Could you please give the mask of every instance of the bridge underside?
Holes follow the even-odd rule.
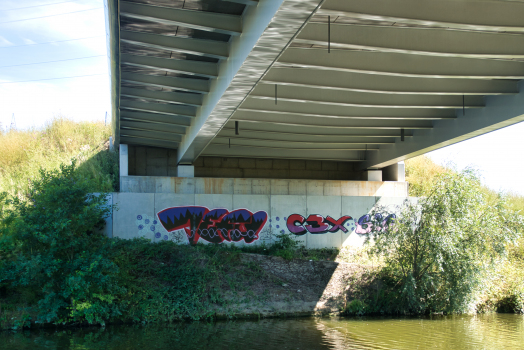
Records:
[[[253,172],[235,170],[233,177],[255,177],[264,159],[271,160],[272,171],[286,165],[287,177],[301,177],[302,161],[316,169],[357,175],[360,170],[385,168],[403,160],[513,124],[524,120],[524,93],[520,80],[524,78],[524,1],[478,0],[203,0],[106,0],[111,60],[113,116],[115,142],[131,146],[130,174],[147,175],[136,170],[148,149],[166,170],[181,165],[194,165],[201,168],[241,168],[254,159]],[[202,176],[220,176],[208,170],[202,170]],[[281,177],[283,173],[274,172],[265,177]]]

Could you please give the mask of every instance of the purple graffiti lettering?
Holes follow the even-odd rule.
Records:
[[[356,228],[355,232],[358,234],[367,234],[372,231],[370,230],[372,229],[371,216],[368,214],[364,214],[366,215],[361,216],[356,223]]]
[[[302,235],[308,232],[314,234],[322,234],[330,232],[337,232],[340,230],[346,234],[348,230],[344,225],[349,221],[354,219],[348,215],[341,217],[337,220],[330,216],[324,217],[317,214],[312,214],[306,220],[301,214],[292,214],[287,219],[287,227],[290,232],[296,235]],[[374,215],[374,221],[370,214],[362,215],[355,224],[356,226],[355,232],[359,234],[370,234],[375,224],[378,231],[385,229],[394,222],[395,214],[390,214],[385,219],[383,214],[378,213]]]
[[[304,227],[308,230],[307,231],[313,234],[317,234],[326,233],[327,229],[330,228],[328,224],[324,223],[324,217],[320,215],[315,214],[311,214],[305,221],[309,224]]]
[[[298,214],[291,214],[287,220],[287,227],[290,232],[296,235],[302,235],[306,233],[307,233],[307,229],[303,227],[303,223],[304,224],[306,220],[302,215]]]
[[[341,229],[344,233],[348,232],[348,230],[343,226],[347,221],[352,220],[352,216],[344,216],[336,220],[333,218],[329,216],[328,215],[324,222],[332,226],[329,230],[329,232],[336,232]]]
[[[360,234],[368,234],[372,231],[374,226],[377,232],[379,232],[386,229],[393,223],[396,218],[396,214],[390,214],[385,219],[382,213],[378,213],[374,215],[374,219],[375,223],[372,222],[372,217],[370,214],[366,214],[360,217],[356,223],[355,233]]]
[[[266,223],[268,216],[266,212],[262,211],[253,213],[246,209],[238,209],[230,212],[225,209],[214,209],[210,210],[206,207],[190,206],[174,207],[162,210],[157,215],[163,227],[169,232],[182,229],[186,232],[190,244],[196,244],[200,238],[212,243],[220,243],[224,241],[233,242],[239,242],[243,240],[247,243],[251,243],[258,240],[260,232]]]

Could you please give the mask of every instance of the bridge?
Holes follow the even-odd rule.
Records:
[[[113,124],[116,143],[151,146],[176,150],[176,165],[192,165],[199,156],[350,161],[354,170],[381,169],[397,162],[519,122],[524,119],[524,99],[519,82],[524,76],[524,1],[478,0],[217,0],[181,1],[159,0],[107,0],[108,30],[111,61]]]
[[[356,181],[404,181],[402,161],[524,120],[524,0],[138,0],[105,0],[110,69],[114,142],[121,148],[121,190],[132,192],[178,191],[174,180],[152,177],[183,178],[219,178],[233,180],[257,178],[288,180],[288,195],[296,179]],[[206,189],[223,186],[211,179]],[[188,193],[204,193],[192,188]],[[249,193],[256,193],[252,182]],[[228,192],[222,187],[216,194]]]

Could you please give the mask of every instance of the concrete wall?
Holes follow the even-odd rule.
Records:
[[[298,180],[276,179],[253,179],[231,178],[185,178],[150,176],[129,176],[120,178],[120,191],[136,193],[167,193],[190,194],[227,194],[282,195],[365,196],[408,197],[408,182],[371,181],[347,181],[325,180]]]
[[[343,162],[312,160],[264,159],[242,158],[200,157],[194,162],[195,172],[195,177],[248,178],[289,179],[345,180],[363,180],[362,173],[354,171],[352,162]],[[176,150],[164,149],[162,148],[128,145],[129,175],[134,176],[177,176],[176,167]]]
[[[362,180],[362,173],[353,170],[353,164],[349,162],[344,162],[313,160],[271,159],[237,158],[205,157],[200,157],[194,162],[195,170],[195,177],[219,177],[242,178],[296,179],[339,180]]]
[[[181,243],[189,243],[189,238],[183,228],[168,232],[160,220],[159,213],[165,209],[175,207],[185,207],[179,210],[186,211],[186,207],[197,206],[205,207],[207,212],[217,208],[226,209],[228,213],[244,208],[252,214],[262,212],[267,220],[256,233],[258,237],[250,244],[272,244],[278,234],[297,230],[295,226],[304,233],[295,237],[308,248],[339,247],[348,245],[358,247],[364,243],[364,235],[358,233],[359,227],[358,220],[373,209],[376,205],[385,206],[388,212],[398,212],[398,206],[405,201],[406,197],[357,196],[325,195],[319,191],[303,194],[215,194],[197,193],[187,194],[165,193],[112,193],[112,202],[118,206],[113,213],[111,228],[107,233],[109,237],[117,237],[129,239],[137,237],[145,237],[153,241],[172,240]],[[243,238],[236,242],[224,242],[228,244],[247,244]],[[310,223],[311,218],[319,220],[320,228]],[[186,228],[192,233],[188,218],[179,222],[187,223]],[[299,218],[299,222],[292,225],[291,218]],[[207,239],[201,237],[197,242],[208,243]],[[341,226],[337,228],[333,222],[337,221]]]
[[[177,176],[177,151],[170,149],[152,147],[129,145],[128,148],[128,169],[129,175],[148,176]]]

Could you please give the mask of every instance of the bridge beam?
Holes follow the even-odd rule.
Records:
[[[219,78],[211,81],[210,92],[203,97],[203,106],[198,108],[197,115],[187,133],[180,144],[177,154],[179,164],[192,164],[223,126],[249,93],[309,19],[325,0],[277,0],[260,2],[257,6],[249,6],[243,16],[243,22],[242,35],[232,37],[229,47],[229,60],[222,60],[219,64]]]
[[[397,139],[394,145],[382,145],[379,152],[370,153],[366,161],[362,163],[360,169],[375,169],[382,168],[407,159],[453,144],[520,122],[524,120],[524,81],[520,81],[519,86],[519,93],[515,95],[499,95],[486,97],[486,108],[467,110],[464,116],[461,109],[456,111],[457,118],[453,120],[441,120],[433,122],[433,128],[424,130],[413,130],[413,136],[402,141]]]

